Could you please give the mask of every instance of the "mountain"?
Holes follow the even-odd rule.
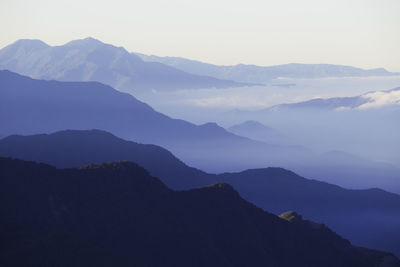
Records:
[[[210,64],[178,57],[160,57],[152,55],[151,56],[138,53],[133,53],[147,62],[157,62],[162,63],[192,74],[211,76],[215,78],[233,80],[238,82],[257,83],[267,83],[272,80],[280,77],[293,78],[313,78],[336,77],[357,77],[380,76],[400,75],[399,73],[392,73],[382,68],[366,70],[349,66],[326,64],[301,64],[295,63],[272,66],[261,66],[240,64],[232,66],[222,66]]]
[[[78,167],[95,163],[111,162],[124,160],[138,163],[151,173],[150,174],[156,177],[160,177],[167,186],[174,189],[189,189],[213,183],[216,181],[212,176],[194,168],[189,167],[177,158],[169,151],[159,146],[146,144],[141,144],[131,141],[126,141],[115,136],[107,132],[98,130],[67,130],[49,134],[41,134],[28,136],[12,135],[0,140],[0,155],[27,160],[46,163],[61,168]]]
[[[48,80],[52,79],[64,81],[96,81],[107,84],[122,91],[133,93],[150,90],[167,90],[190,89],[214,87],[221,88],[250,85],[242,83],[191,74],[163,64],[154,62],[145,62],[137,56],[128,52],[123,48],[106,44],[92,38],[87,38],[80,40],[75,40],[60,46],[50,46],[39,40],[19,40],[0,50],[0,69],[6,69],[35,78]]]
[[[3,218],[0,222],[1,240],[0,264],[7,266],[194,266],[392,266],[399,266],[400,262],[391,254],[352,246],[349,242],[322,225],[308,223],[292,212],[290,216],[278,217],[262,210],[247,202],[228,184],[220,183],[205,187],[181,192],[172,191],[138,165],[130,162],[119,162],[88,166],[77,169],[57,169],[48,165],[4,158],[0,158],[0,208]]]
[[[320,157],[301,147],[275,144],[268,144],[235,135],[213,123],[195,125],[182,120],[176,120],[157,112],[149,106],[128,94],[119,92],[108,86],[95,82],[64,82],[36,80],[7,71],[0,71],[0,134],[4,136],[12,134],[25,134],[50,133],[67,129],[85,130],[90,129],[99,129],[107,131],[120,137],[140,143],[162,146],[191,166],[210,172],[240,171],[251,168],[262,168],[268,166],[278,166],[294,170],[307,177],[328,181],[336,184],[336,180],[345,181],[339,185],[357,188],[379,187],[392,192],[400,192],[399,174],[400,170],[390,165],[366,161],[364,166],[358,165],[357,168],[337,162],[335,169],[341,170],[341,177],[331,174],[333,161],[327,166]],[[283,117],[280,121],[290,123],[290,128],[301,122],[301,128],[308,123],[320,122],[321,118],[304,119],[298,111]],[[311,140],[310,147],[322,137],[317,134],[320,129],[325,130],[335,125],[329,125],[322,127],[312,125],[304,130],[304,135]],[[297,127],[286,135],[294,140],[303,134]],[[312,173],[317,162],[318,176]],[[351,116],[347,115],[337,123],[342,123]],[[396,143],[391,142],[389,149],[395,149]],[[383,128],[385,135],[397,131],[388,131]],[[334,138],[329,138],[328,144],[334,143]],[[319,113],[311,112],[313,116],[320,116]],[[323,123],[333,121],[328,119],[323,119]],[[353,137],[350,130],[346,136]],[[375,153],[379,152],[379,148],[374,149]],[[385,171],[385,178],[380,174]],[[335,138],[343,134],[341,131]],[[350,125],[356,125],[353,120]],[[357,144],[355,139],[352,143]],[[292,137],[293,132],[296,136]]]
[[[255,120],[277,130],[294,143],[302,145],[320,154],[317,159],[302,166],[289,166],[293,170],[309,178],[321,179],[347,187],[358,188],[354,180],[364,180],[369,187],[378,187],[394,192],[400,192],[400,185],[388,181],[380,184],[373,183],[385,179],[394,181],[399,180],[400,160],[400,143],[398,137],[400,130],[399,116],[400,112],[400,88],[395,88],[390,90],[369,92],[358,96],[320,99],[314,99],[301,102],[277,105],[265,109],[245,111],[237,110],[224,113],[225,118],[233,118],[237,121]],[[324,154],[330,151],[341,151],[342,156],[328,157]],[[331,167],[323,165],[329,159]],[[341,158],[349,159],[346,165]],[[358,163],[354,166],[349,166],[354,162]],[[242,134],[249,137],[251,133]],[[338,182],[339,177],[343,183]],[[338,176],[338,171],[343,174]],[[383,178],[381,173],[386,173]]]
[[[340,97],[323,99],[321,98],[312,99],[307,101],[289,104],[282,104],[274,106],[268,109],[276,110],[295,109],[333,111],[343,111],[351,109],[357,109],[361,110],[375,108],[379,108],[400,105],[400,87],[389,90],[369,92],[359,96],[349,97]]]
[[[248,120],[246,121],[232,126],[226,129],[235,134],[249,138],[255,140],[262,141],[267,143],[278,144],[287,144],[291,142],[276,130],[257,121]]]
[[[398,166],[385,162],[379,162],[370,160],[360,156],[340,151],[330,151],[321,154],[313,164],[311,163],[307,166],[302,166],[294,171],[298,170],[303,175],[310,178],[318,179],[319,176],[324,178],[321,180],[341,185],[350,188],[359,188],[359,184],[363,184],[367,187],[378,187],[399,194],[400,192],[400,178]]]
[[[399,254],[400,242],[400,232],[397,226],[400,222],[400,196],[378,189],[352,190],[343,188],[332,184],[304,178],[290,171],[278,168],[266,168],[249,170],[237,173],[227,173],[219,175],[218,180],[227,182],[239,190],[240,194],[247,200],[278,215],[286,210],[294,210],[315,221],[326,224],[335,231],[348,238],[355,244],[375,248],[384,248]]]
[[[290,210],[295,210],[307,218],[326,225],[355,244],[361,246],[389,251],[400,255],[400,196],[377,189],[357,190],[351,190],[323,182],[304,178],[290,171],[280,168],[266,168],[249,170],[235,173],[211,174],[189,167],[163,148],[151,145],[145,145],[123,140],[111,134],[99,130],[81,131],[70,131],[28,136],[10,136],[0,140],[0,156],[4,156],[50,164],[63,168],[77,167],[91,163],[97,163],[122,160],[135,161],[145,168],[152,175],[159,178],[172,189],[189,189],[218,182],[225,182],[234,186],[243,198],[255,204],[265,210],[278,214]]]
[[[7,71],[0,71],[0,131],[1,135],[47,133],[68,129],[98,129],[105,130],[121,137],[141,143],[154,144],[163,146],[188,163],[199,168],[215,171],[222,170],[243,169],[253,166],[278,165],[282,161],[287,162],[308,155],[307,150],[296,147],[271,145],[241,137],[228,132],[213,122],[198,126],[182,120],[173,119],[154,110],[149,106],[128,94],[120,92],[108,86],[95,82],[65,82],[36,80]]]

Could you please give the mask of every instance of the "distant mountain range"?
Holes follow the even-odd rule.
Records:
[[[282,77],[291,78],[314,78],[337,77],[357,77],[380,76],[400,75],[400,73],[396,73],[390,72],[382,68],[372,69],[367,70],[348,66],[325,64],[301,64],[295,63],[272,66],[261,66],[240,64],[232,66],[220,66],[187,59],[178,57],[161,57],[152,55],[150,56],[138,53],[133,53],[147,62],[157,62],[162,63],[192,74],[210,76],[221,79],[233,80],[238,82],[257,83],[267,83],[274,79]]]
[[[137,56],[128,52],[123,48],[106,44],[92,38],[72,41],[62,46],[50,46],[39,40],[20,40],[0,50],[0,69],[6,69],[38,79],[69,81],[96,81],[104,83],[126,92],[135,93],[145,90],[170,90],[203,88],[214,87],[219,88],[251,85],[247,83],[241,83],[209,77],[190,74],[164,64],[152,62],[145,62]]]
[[[183,59],[138,55],[91,38],[87,38],[52,47],[38,40],[20,40],[0,50],[0,173],[0,266],[268,266],[400,266],[400,262],[391,254],[370,249],[389,251],[400,256],[400,194],[400,144],[398,140],[400,108],[400,88],[366,93],[360,96],[312,100],[290,104],[283,104],[256,111],[235,111],[236,125],[225,129],[214,123],[198,125],[168,117],[135,98],[132,94],[189,89],[238,87],[259,85],[281,77],[292,78],[355,77],[400,75],[383,69],[365,70],[346,66],[293,64],[265,67],[243,65],[219,66]],[[293,86],[291,82],[270,85]],[[233,116],[229,111],[223,116]],[[190,93],[183,91],[170,94]]]
[[[389,90],[369,92],[359,96],[349,97],[344,97],[328,98],[324,99],[320,98],[312,99],[307,101],[289,104],[280,104],[267,109],[268,110],[303,109],[307,109],[339,111],[343,111],[351,109],[357,109],[361,110],[366,109],[387,107],[389,106],[398,105],[400,108],[400,87]]]
[[[400,167],[400,143],[397,134],[400,130],[399,118],[400,114],[400,87],[389,90],[379,91],[372,91],[361,95],[350,97],[318,98],[296,103],[281,104],[258,110],[234,110],[223,113],[224,119],[233,120],[235,124],[250,120],[259,122],[278,130],[289,140],[293,143],[300,144],[310,149],[324,153],[332,150],[337,151],[345,151],[349,159],[349,154],[360,155],[365,158],[388,163]],[[291,168],[306,176],[316,178],[325,177],[337,184],[336,171],[347,169],[337,167],[335,171],[326,172],[313,175],[309,171],[315,172],[322,168],[309,168],[306,173],[299,169]],[[354,170],[354,174],[343,176],[343,180],[353,181],[360,173]],[[362,174],[367,181],[371,176],[375,176],[379,179],[379,173],[373,174],[373,171],[366,171]],[[249,137],[253,134],[248,126],[248,132],[242,131],[242,135]],[[264,133],[265,138],[268,138],[268,134]],[[393,178],[400,177],[397,173]],[[350,184],[341,184],[348,187]],[[388,186],[384,189],[391,190]]]
[[[283,167],[294,170],[302,175],[335,183],[340,180],[340,185],[349,186],[355,188],[378,187],[393,192],[400,192],[400,183],[398,179],[400,170],[390,165],[367,161],[362,164],[351,166],[333,158],[328,164],[316,154],[300,146],[276,145],[253,140],[233,134],[213,123],[209,123],[198,126],[182,120],[173,119],[154,110],[149,106],[128,94],[120,92],[108,86],[95,82],[65,82],[36,80],[7,71],[0,71],[0,135],[49,133],[67,129],[85,130],[90,129],[99,129],[107,131],[126,139],[141,143],[159,145],[169,150],[186,163],[197,168],[210,172],[240,171],[245,169],[272,166]],[[340,176],[331,176],[333,165],[335,170],[340,170]],[[385,171],[385,177],[380,176]],[[313,168],[317,163],[318,169]]]
[[[95,130],[85,131],[73,131],[69,130],[48,135],[44,134],[28,136],[10,136],[0,140],[0,156],[4,156],[45,163],[63,168],[77,167],[91,163],[97,163],[124,160],[137,162],[154,176],[173,189],[188,189],[219,182],[227,182],[236,188],[242,197],[265,210],[278,214],[290,210],[294,210],[317,222],[324,223],[344,237],[349,238],[354,244],[393,252],[400,255],[400,196],[379,189],[357,190],[350,190],[334,185],[314,180],[306,179],[290,171],[280,168],[269,168],[248,170],[236,173],[211,174],[189,167],[165,149],[152,145],[145,145],[123,140],[107,132]],[[353,163],[349,166],[358,166]]]
[[[75,40],[60,46],[50,46],[39,40],[22,39],[1,49],[0,54],[0,70],[5,69],[38,79],[68,81],[97,81],[111,86],[119,90],[135,94],[152,90],[168,90],[239,87],[244,86],[261,85],[279,77],[298,78],[346,77],[386,76],[400,75],[400,73],[393,73],[381,68],[377,69],[367,70],[353,67],[327,64],[289,64],[273,66],[260,66],[239,64],[234,66],[219,66],[182,58],[149,56],[137,53],[130,53],[122,47],[117,47],[89,37],[81,40]]]
[[[102,129],[127,139],[142,143],[162,145],[191,165],[209,170],[229,170],[233,166],[238,169],[243,169],[253,166],[277,165],[283,161],[287,162],[308,155],[307,150],[298,147],[271,145],[232,134],[213,122],[198,126],[182,120],[173,119],[154,110],[149,106],[128,94],[120,92],[108,86],[95,82],[65,82],[36,80],[7,71],[0,71],[0,135],[47,133],[68,129]]]
[[[0,208],[3,218],[0,222],[1,241],[0,264],[6,266],[155,266],[316,266],[347,266],[352,267],[399,266],[400,262],[391,254],[352,246],[349,242],[322,225],[305,220],[293,211],[283,214],[279,217],[264,211],[243,200],[230,185],[222,183],[188,191],[178,192],[169,189],[135,163],[121,162],[93,165],[77,169],[57,169],[48,165],[4,158],[0,158]]]

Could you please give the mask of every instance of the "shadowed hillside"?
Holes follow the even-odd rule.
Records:
[[[231,186],[221,183],[189,191],[173,192],[135,163],[121,162],[87,166],[79,169],[57,169],[47,165],[4,158],[0,158],[0,210],[3,218],[0,222],[1,240],[0,264],[6,266],[196,266],[375,266],[385,263],[389,266],[399,266],[399,262],[391,254],[354,247],[347,241],[325,227],[314,227],[293,220],[289,222],[262,210],[243,200]]]
[[[123,140],[106,132],[97,130],[85,131],[70,131],[59,132],[49,135],[45,134],[29,136],[10,136],[0,140],[0,155],[46,163],[61,167],[77,167],[91,163],[98,163],[110,161],[127,160],[136,162],[148,170],[150,174],[159,178],[167,185],[173,189],[187,189],[218,182],[226,182],[234,186],[245,199],[268,211],[279,214],[288,210],[296,210],[304,216],[317,222],[324,223],[341,235],[351,240],[352,244],[389,251],[399,254],[400,242],[400,196],[377,189],[361,190],[350,190],[330,184],[314,180],[306,179],[290,171],[280,168],[270,168],[249,170],[238,173],[227,173],[219,175],[209,174],[187,166],[165,149],[152,145],[145,145]]]
[[[42,162],[61,168],[77,167],[94,163],[99,163],[124,160],[135,162],[141,165],[155,177],[160,177],[165,184],[171,188],[178,189],[187,189],[205,185],[215,182],[214,176],[193,168],[189,167],[177,158],[169,151],[159,146],[126,141],[104,131],[96,130],[79,131],[75,130],[67,130],[49,134],[43,134],[28,136],[13,135],[0,140],[0,156],[7,156],[31,161]]]

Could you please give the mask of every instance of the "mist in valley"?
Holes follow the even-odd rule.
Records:
[[[157,110],[176,118],[184,119],[199,124],[212,121],[236,134],[274,145],[298,146],[307,151],[307,156],[291,155],[282,160],[265,162],[265,164],[278,164],[311,178],[327,181],[351,188],[361,188],[380,187],[390,191],[400,192],[400,118],[399,91],[395,90],[389,94],[380,93],[400,86],[400,76],[388,77],[355,77],[300,79],[283,78],[274,80],[265,86],[218,89],[180,90],[169,92],[152,91],[137,97],[153,106]],[[237,171],[247,163],[237,165],[233,168],[222,169],[209,168],[208,171]],[[263,167],[249,155],[248,162],[252,167]],[[248,120],[261,125],[257,128],[246,126]],[[196,161],[188,161],[196,166],[208,169],[204,164],[196,165]],[[231,127],[238,125],[243,131],[233,131]],[[321,103],[317,102],[306,102],[315,99],[322,99]]]

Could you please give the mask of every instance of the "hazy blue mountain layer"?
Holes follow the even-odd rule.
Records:
[[[247,137],[254,140],[262,141],[267,143],[280,144],[287,144],[291,142],[290,140],[276,130],[257,121],[249,120],[232,126],[226,129],[235,134],[242,136]]]
[[[0,71],[0,131],[1,135],[45,133],[68,129],[100,129],[108,131],[121,137],[143,143],[157,144],[171,150],[174,154],[197,167],[223,170],[229,166],[234,166],[241,169],[248,168],[250,163],[255,166],[276,165],[283,161],[287,162],[309,154],[304,148],[299,147],[271,145],[235,135],[213,123],[209,123],[198,126],[182,120],[173,119],[160,113],[126,93],[122,93],[108,86],[95,82],[64,82],[36,80],[7,71]]]
[[[173,119],[160,113],[126,93],[122,93],[108,86],[95,82],[64,82],[36,80],[7,71],[0,71],[0,135],[48,133],[68,129],[98,129],[105,130],[123,138],[142,143],[159,145],[169,150],[186,163],[197,168],[210,172],[240,171],[245,169],[275,166],[288,168],[308,177],[329,181],[335,183],[341,181],[349,182],[339,184],[356,188],[379,187],[394,192],[400,192],[399,174],[400,170],[389,164],[376,163],[368,160],[363,163],[354,165],[354,161],[344,161],[340,158],[330,157],[328,162],[322,157],[309,151],[303,147],[260,142],[233,134],[213,123],[209,123],[198,126],[182,120]],[[307,128],[306,134],[313,137],[313,132],[319,129]],[[340,171],[340,177],[331,176],[332,169]],[[318,170],[318,175],[309,176],[309,170]],[[298,117],[288,118],[284,121],[296,123],[293,119]],[[292,132],[298,135],[305,134],[298,130]],[[315,136],[313,142],[320,140]],[[380,174],[385,171],[385,178]],[[304,124],[310,123],[304,120]]]
[[[241,64],[230,66],[223,66],[215,65],[193,60],[177,57],[162,57],[151,55],[151,56],[138,53],[133,53],[145,61],[150,62],[157,62],[162,63],[192,74],[212,76],[221,79],[226,79],[240,82],[257,83],[266,83],[272,80],[280,77],[293,78],[313,78],[336,77],[357,77],[380,76],[399,75],[399,73],[393,73],[381,68],[367,70],[350,66],[346,66],[329,64],[301,64],[295,63],[272,66],[261,66]]]

